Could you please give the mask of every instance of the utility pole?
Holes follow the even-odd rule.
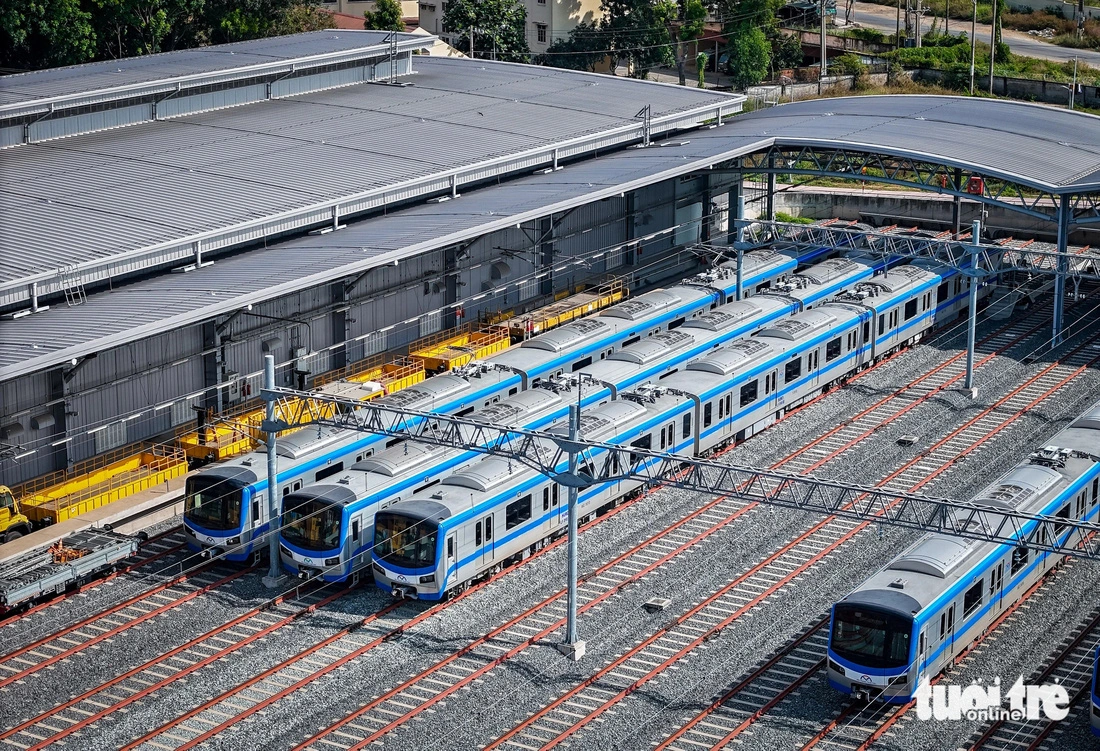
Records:
[[[949,27],[949,20],[950,4],[950,0],[946,0],[945,8],[944,27],[944,36],[950,36]]]
[[[980,235],[981,225],[980,221],[976,220],[972,222],[972,230],[970,254],[970,268],[972,272],[970,276],[968,322],[968,343],[966,360],[965,389],[970,392],[971,398],[976,398],[977,394],[973,384],[973,374],[975,351],[977,304],[978,300],[977,295],[979,279],[977,273],[980,248]]]
[[[566,441],[557,440],[558,446],[568,453],[568,470],[565,476],[558,475],[554,481],[568,486],[568,551],[567,574],[567,623],[565,641],[559,646],[559,650],[573,661],[578,661],[585,655],[585,642],[578,639],[577,628],[577,548],[578,526],[577,509],[580,487],[584,484],[578,473],[579,455],[583,448],[579,431],[580,425],[581,378],[577,378],[578,394],[577,403],[569,407],[569,435]]]
[[[991,26],[991,43],[990,41],[991,50],[989,72],[989,94],[993,95],[993,87],[994,65],[996,50],[997,23],[998,19],[997,4],[997,0],[993,0],[992,5],[993,16]]]
[[[917,0],[915,16],[915,25],[916,47],[919,48],[922,46],[922,0]]]
[[[901,48],[901,0],[897,0],[896,26],[895,41],[896,50]]]
[[[827,72],[827,48],[826,25],[826,0],[821,0],[820,13],[820,56],[821,54],[819,77],[819,94],[823,93],[824,79]]]
[[[269,525],[268,536],[269,562],[269,573],[261,580],[266,588],[277,588],[284,582],[286,577],[282,572],[279,551],[279,533],[281,529],[277,473],[276,437],[277,431],[274,424],[275,416],[275,396],[272,392],[275,387],[275,376],[274,355],[268,353],[264,358],[264,384],[265,392],[263,397],[266,402],[265,423],[267,433],[266,448],[267,456]]]
[[[1075,56],[1074,61],[1074,67],[1072,81],[1070,89],[1069,109],[1072,111],[1074,109],[1075,99],[1076,81],[1077,77],[1078,57]]]
[[[971,35],[970,79],[969,92],[972,97],[974,95],[975,87],[975,67],[976,45],[976,26],[977,0],[973,0],[973,11]]]

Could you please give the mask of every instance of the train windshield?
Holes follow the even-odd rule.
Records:
[[[860,606],[839,604],[835,608],[830,646],[836,654],[859,665],[874,668],[896,668],[905,666],[909,663],[910,640],[912,628],[912,620],[899,615],[873,610]]]
[[[284,500],[282,537],[288,542],[306,550],[321,552],[330,551],[340,547],[341,537],[342,507],[329,504],[319,500],[291,495]]]
[[[375,517],[375,535],[374,552],[385,561],[395,566],[413,569],[435,566],[438,527],[434,522],[412,518],[398,514],[382,512]]]
[[[239,529],[241,525],[242,489],[238,482],[222,477],[199,475],[186,479],[184,518],[195,525],[211,531],[230,531]]]

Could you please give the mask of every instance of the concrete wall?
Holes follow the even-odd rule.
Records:
[[[1077,3],[1063,0],[1005,0],[1007,6],[1015,10],[1025,9],[1029,8],[1034,11],[1039,11],[1051,6],[1060,7],[1064,18],[1069,19],[1076,19]],[[1087,17],[1100,18],[1100,7],[1094,7],[1086,5],[1083,12]]]
[[[1057,82],[1000,76],[993,76],[993,94],[1023,100],[1068,106],[1070,94],[1070,84]],[[1079,85],[1074,97],[1075,105],[1093,107],[1100,107],[1100,87]],[[921,69],[910,71],[913,79],[933,83],[942,83],[945,76],[944,71]],[[975,87],[982,91],[989,91],[989,75],[975,77]]]

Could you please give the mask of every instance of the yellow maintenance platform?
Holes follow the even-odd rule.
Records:
[[[483,359],[507,348],[511,343],[508,329],[504,327],[491,326],[472,323],[420,339],[411,346],[409,352],[409,359],[422,363],[427,372],[443,372],[465,365],[475,359]]]
[[[69,470],[40,477],[15,489],[20,509],[36,526],[58,523],[168,481],[185,473],[188,469],[184,451],[171,447],[155,445],[143,448],[132,446],[78,464]]]
[[[574,294],[563,297],[548,305],[529,312],[506,318],[512,342],[521,341],[543,332],[615,304],[625,298],[629,291],[620,279],[589,291],[584,291],[583,287],[577,289]]]

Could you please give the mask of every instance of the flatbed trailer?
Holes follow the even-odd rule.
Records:
[[[134,554],[143,540],[144,535],[130,536],[102,529],[85,529],[62,539],[47,548],[41,548],[19,559],[0,564],[0,613],[27,607],[39,600],[81,585],[94,578],[112,571],[118,563]]]

